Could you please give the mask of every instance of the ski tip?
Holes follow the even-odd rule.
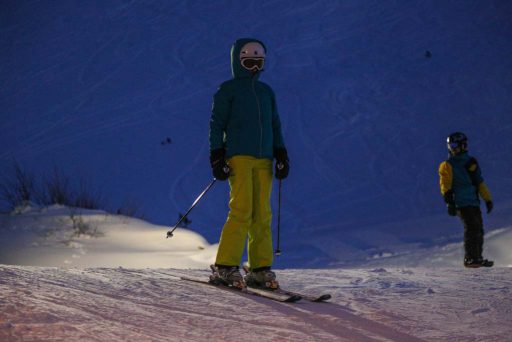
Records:
[[[295,295],[291,296],[285,300],[284,301],[284,302],[288,302],[290,303],[299,301],[303,298],[299,295]]]
[[[321,302],[326,301],[331,299],[333,297],[329,294],[325,294],[320,296],[313,301],[317,302]]]

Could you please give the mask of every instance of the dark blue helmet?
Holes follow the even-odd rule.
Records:
[[[456,132],[451,134],[447,137],[447,146],[449,151],[454,155],[463,152],[467,151],[468,144],[467,143],[467,137],[464,133],[460,132]]]

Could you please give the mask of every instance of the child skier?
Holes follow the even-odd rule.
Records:
[[[493,266],[493,262],[482,258],[482,253],[484,238],[483,222],[481,213],[479,195],[485,201],[488,214],[493,210],[493,204],[489,190],[483,180],[479,166],[476,159],[468,155],[467,150],[467,139],[466,134],[458,132],[448,135],[447,141],[447,145],[450,155],[448,159],[440,164],[439,171],[441,192],[448,209],[448,214],[452,216],[459,215],[464,227],[464,247],[465,251],[464,266],[473,268],[480,267],[489,267]]]
[[[276,158],[275,175],[277,179],[283,179],[287,177],[289,169],[288,158],[282,135],[280,122],[274,93],[270,86],[258,80],[263,67],[266,55],[266,48],[260,40],[246,38],[237,40],[231,48],[231,65],[233,78],[221,84],[214,96],[209,135],[210,149],[210,161],[214,177],[219,180],[229,179],[230,190],[229,213],[222,231],[211,281],[241,288],[245,286],[278,288],[275,274],[271,269],[273,258],[270,199],[272,184],[272,160]],[[249,271],[244,280],[239,269],[247,238],[247,247]]]

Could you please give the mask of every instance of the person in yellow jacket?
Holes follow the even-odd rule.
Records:
[[[456,132],[449,135],[447,139],[447,145],[450,155],[448,159],[440,164],[439,171],[441,192],[447,206],[448,214],[452,216],[459,216],[464,226],[464,247],[465,251],[464,264],[465,267],[489,267],[493,266],[493,262],[482,258],[482,254],[484,239],[483,221],[480,206],[480,196],[485,202],[488,214],[493,210],[493,204],[491,195],[482,177],[480,168],[476,159],[468,154],[467,136],[461,132]]]
[[[231,63],[233,78],[221,84],[214,96],[209,135],[210,149],[210,161],[214,177],[219,180],[229,179],[230,190],[229,211],[228,217],[222,231],[211,281],[237,287],[251,286],[277,288],[278,284],[275,274],[271,269],[273,258],[270,199],[272,186],[272,173],[273,159],[276,158],[275,176],[279,179],[287,178],[289,167],[287,152],[285,147],[274,93],[270,86],[258,80],[266,58],[266,48],[260,40],[249,38],[236,40],[231,50]],[[246,240],[249,266],[249,271],[244,280],[239,271],[239,267],[245,246]]]

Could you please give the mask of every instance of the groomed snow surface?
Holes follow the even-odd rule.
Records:
[[[508,341],[512,330],[512,280],[506,246],[510,246],[512,230],[507,228],[488,234],[487,252],[496,256],[497,267],[490,269],[466,269],[450,261],[459,257],[461,244],[454,244],[431,249],[429,262],[424,250],[395,253],[398,257],[383,255],[353,267],[317,269],[276,269],[282,287],[313,294],[330,293],[334,296],[329,303],[302,302],[287,304],[180,280],[179,275],[184,274],[208,277],[208,264],[212,262],[216,251],[216,245],[210,245],[201,236],[180,227],[172,239],[164,238],[167,227],[155,226],[141,220],[107,214],[100,211],[81,211],[80,215],[96,237],[74,234],[69,208],[55,206],[47,208],[28,207],[14,214],[0,216],[0,333],[0,341],[307,341]],[[442,267],[432,262],[444,258],[448,267]]]
[[[510,270],[503,268],[484,270],[467,270],[459,268],[433,269],[417,268],[409,269],[307,270],[282,270],[278,272],[281,282],[289,288],[314,293],[331,292],[334,298],[328,303],[305,303],[286,304],[179,280],[175,276],[183,273],[207,276],[207,272],[195,270],[104,268],[79,269],[9,266],[0,266],[1,307],[0,322],[0,341],[30,340],[47,340],[148,341],[152,340],[191,341],[415,341],[420,339],[434,341],[506,341],[509,337],[512,317]]]

